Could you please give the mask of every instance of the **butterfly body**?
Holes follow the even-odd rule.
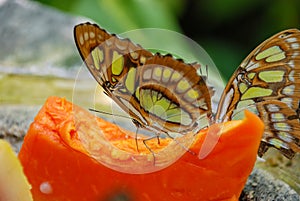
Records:
[[[120,39],[116,35],[108,33],[96,25],[86,23],[77,25],[74,29],[75,42],[79,51],[89,70],[96,80],[102,87],[105,93],[130,115],[134,123],[139,127],[143,127],[156,133],[164,133],[168,134],[173,133],[184,134],[191,131],[196,132],[205,126],[205,117],[212,117],[211,104],[211,88],[206,85],[205,78],[197,74],[200,64],[187,64],[180,60],[175,59],[170,55],[154,54],[133,43],[128,39]],[[268,147],[274,147],[278,149],[288,158],[292,158],[296,152],[300,152],[300,125],[299,121],[300,107],[300,32],[296,29],[290,29],[279,33],[266,40],[251,52],[241,64],[230,79],[221,97],[215,117],[212,121],[223,122],[241,118],[242,111],[247,109],[257,114],[265,122],[265,132],[258,153],[261,157],[267,151]]]

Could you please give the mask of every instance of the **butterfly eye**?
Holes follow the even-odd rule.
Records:
[[[142,126],[143,125],[136,120],[137,119],[132,119],[133,124],[138,128],[141,128]]]
[[[112,86],[111,82],[107,81],[105,81],[102,86],[103,88],[113,90],[112,87],[113,89],[113,84]]]

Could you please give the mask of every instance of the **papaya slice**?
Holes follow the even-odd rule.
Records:
[[[176,156],[177,145],[188,141],[183,137],[179,143],[169,138],[160,139],[160,143],[155,139],[147,141],[148,148],[144,146],[142,140],[136,141],[129,132],[122,130],[117,126],[97,117],[93,117],[89,112],[59,97],[49,97],[35,118],[29,129],[19,154],[19,158],[24,168],[25,173],[32,187],[31,192],[35,201],[108,201],[119,200],[142,201],[164,201],[229,200],[237,200],[255,163],[257,152],[264,129],[262,121],[255,115],[247,111],[243,120],[233,121],[213,125],[207,129],[204,129],[194,136],[192,141],[188,142],[188,149]],[[165,150],[166,155],[158,155]],[[139,150],[135,149],[138,142]],[[209,151],[203,151],[207,146]],[[158,166],[163,168],[154,169]]]

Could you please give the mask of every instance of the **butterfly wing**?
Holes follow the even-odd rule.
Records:
[[[270,145],[280,150],[287,158],[292,158],[295,152],[300,152],[300,126],[299,121],[300,109],[299,107],[300,93],[300,32],[296,29],[290,29],[279,33],[268,39],[251,52],[249,56],[243,61],[229,81],[221,97],[216,116],[216,121],[218,122],[231,120],[239,117],[243,110],[247,109],[258,114],[265,124],[265,131],[258,155],[262,156],[266,151]]]
[[[193,64],[185,64],[183,61],[174,59],[171,55],[162,56],[158,54],[154,55],[140,46],[134,44],[128,39],[120,39],[116,35],[108,33],[96,25],[88,23],[77,25],[74,29],[74,35],[76,44],[82,58],[85,62],[89,70],[108,96],[112,98],[123,110],[129,114],[138,126],[146,127],[157,132],[185,132],[199,127],[198,122],[205,115],[210,115],[211,111],[211,106],[209,93],[203,78],[196,73],[199,69],[199,65]]]
[[[204,78],[198,74],[200,68],[200,64],[187,64],[179,60],[175,59],[170,55],[163,56],[157,53],[154,57],[148,59],[145,64],[141,67],[141,71],[139,75],[139,94],[135,96],[138,99],[143,111],[147,112],[152,120],[150,124],[154,126],[158,124],[159,130],[165,130],[169,132],[185,133],[192,130],[195,132],[208,125],[207,117],[211,115],[211,102],[209,89],[206,84]]]
[[[121,85],[120,80],[124,80],[130,71],[132,69],[144,63],[148,57],[152,57],[154,55],[150,52],[145,50],[140,46],[133,43],[128,39],[120,39],[114,34],[109,33],[95,24],[87,23],[79,24],[74,27],[74,36],[76,45],[79,52],[86,65],[93,76],[103,89],[105,94],[106,94],[111,98],[125,111],[134,119],[138,120],[139,124],[146,121],[134,107],[130,108],[118,99],[118,94],[116,90],[117,85]],[[117,95],[113,95],[114,91],[115,91]],[[128,102],[130,101],[127,97]]]
[[[74,36],[76,45],[82,58],[86,64],[89,70],[99,84],[102,86],[106,93],[110,94],[113,90],[115,86],[122,77],[128,73],[129,67],[133,66],[135,67],[141,65],[141,63],[145,62],[146,58],[154,56],[151,52],[144,50],[141,46],[133,44],[129,39],[122,39],[118,38],[115,34],[110,34],[95,24],[86,23],[75,26],[74,31]]]

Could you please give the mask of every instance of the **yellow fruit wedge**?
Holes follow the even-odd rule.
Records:
[[[9,143],[3,140],[0,140],[0,201],[33,201],[32,196],[30,191],[31,187],[24,174],[23,169],[20,162],[15,154],[12,149]]]

